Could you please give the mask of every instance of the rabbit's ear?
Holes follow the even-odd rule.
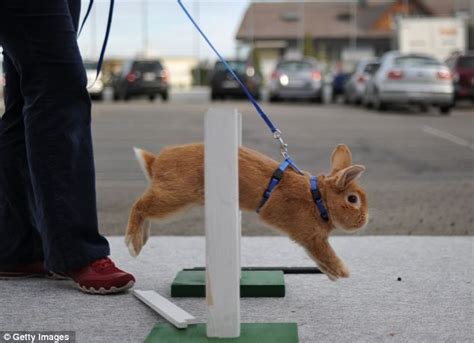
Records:
[[[351,166],[352,162],[352,157],[350,149],[344,144],[339,144],[334,150],[331,157],[331,174],[334,174],[341,170],[350,166]]]
[[[348,186],[350,182],[360,177],[365,170],[365,167],[361,165],[355,165],[346,168],[342,170],[337,173],[336,182],[336,187],[341,190],[343,190]]]

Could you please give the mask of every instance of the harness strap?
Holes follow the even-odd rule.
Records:
[[[285,159],[280,165],[274,172],[270,181],[266,189],[263,194],[260,204],[256,210],[257,213],[259,213],[261,209],[266,203],[269,199],[275,187],[278,185],[281,180],[283,176],[284,172],[291,164],[292,163],[290,159]]]
[[[311,186],[311,191],[312,197],[315,203],[319,210],[321,218],[325,221],[329,221],[329,215],[327,210],[324,205],[322,198],[321,193],[318,187],[317,178],[316,176],[312,176],[310,180]]]

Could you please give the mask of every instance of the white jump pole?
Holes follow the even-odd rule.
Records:
[[[241,115],[235,111],[210,109],[207,113],[205,119],[205,210],[206,244],[206,291],[207,313],[207,337],[231,338],[240,336],[240,251],[241,217],[239,206],[238,163],[238,148],[241,143]]]

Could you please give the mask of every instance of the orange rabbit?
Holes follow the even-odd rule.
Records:
[[[310,188],[310,174],[305,171],[303,176],[288,168],[283,175],[281,181],[259,213],[262,220],[283,232],[306,249],[322,271],[332,280],[349,276],[349,270],[333,250],[328,241],[329,233],[337,227],[348,230],[355,230],[363,227],[368,222],[368,208],[366,192],[354,181],[366,170],[364,166],[352,164],[351,152],[346,145],[338,145],[332,154],[331,161],[331,172],[327,175],[318,175],[317,180],[324,204],[329,214],[329,222],[322,219],[313,199]],[[169,217],[194,205],[204,205],[204,144],[197,143],[164,148],[158,156],[143,150],[135,149],[136,156],[150,182],[150,186],[142,196],[136,201],[131,210],[125,241],[132,256],[137,256],[146,242],[150,231],[144,224],[147,219],[159,220]],[[263,194],[274,171],[279,165],[276,161],[252,149],[241,147],[239,151],[239,181],[240,209],[254,212],[259,205]]]

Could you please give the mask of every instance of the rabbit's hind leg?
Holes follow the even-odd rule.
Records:
[[[182,209],[186,204],[172,196],[168,196],[166,192],[150,189],[143,194],[135,203],[132,208],[129,218],[128,225],[126,232],[125,243],[127,246],[131,255],[135,257],[139,254],[142,248],[145,244],[149,236],[149,226],[145,227],[145,221],[148,219],[161,219],[168,217]]]

